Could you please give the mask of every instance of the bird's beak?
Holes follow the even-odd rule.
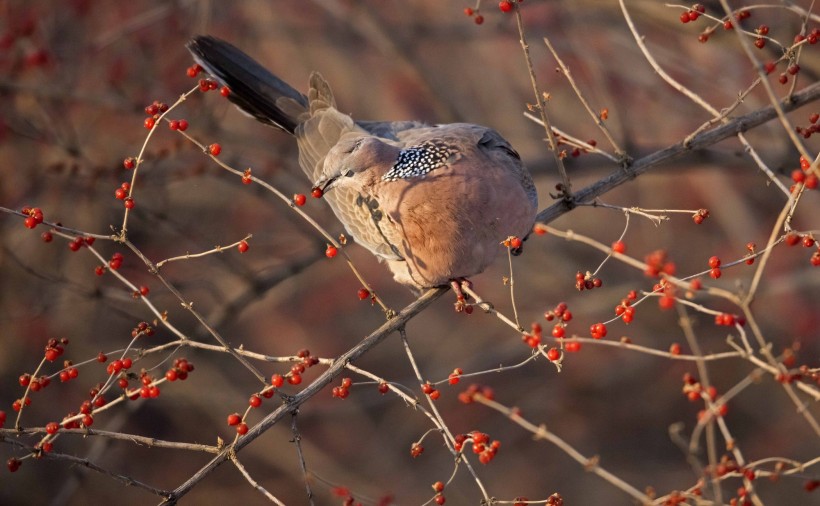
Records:
[[[327,178],[323,178],[319,180],[315,183],[313,187],[321,189],[323,193],[327,192],[328,190],[332,189],[337,180],[343,177],[352,177],[354,173],[351,169],[346,169],[339,174]]]

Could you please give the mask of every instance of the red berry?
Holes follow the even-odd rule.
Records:
[[[334,258],[338,253],[338,249],[334,246],[332,245],[328,245],[325,252],[326,257],[330,258]]]
[[[717,279],[721,277],[722,273],[720,268],[712,268],[709,273],[710,277],[714,278],[712,279]]]
[[[815,240],[810,236],[809,237],[808,235],[803,237],[802,242],[803,246],[806,247],[811,247],[815,244]]]
[[[673,343],[670,347],[670,354],[675,355],[680,355],[681,351],[681,345],[677,343]]]
[[[501,11],[506,13],[511,11],[513,9],[513,5],[511,1],[507,0],[502,0],[499,4],[499,8]]]
[[[17,471],[20,467],[21,463],[21,461],[13,457],[7,460],[7,467],[9,471],[13,473]]]
[[[57,433],[60,427],[60,425],[56,422],[49,422],[46,426],[45,428],[47,433],[51,435]]]
[[[144,126],[145,128],[150,130],[151,129],[155,126],[155,120],[153,117],[149,117],[144,120]]]
[[[300,374],[291,374],[287,379],[288,383],[292,385],[297,385],[301,383],[302,382],[302,378]]]
[[[596,323],[591,326],[590,329],[591,336],[596,339],[601,339],[607,335],[607,329],[604,323]]]
[[[720,267],[721,263],[721,261],[718,256],[713,256],[709,258],[708,263],[709,267],[714,269]]]
[[[125,159],[124,158],[123,164],[124,168],[129,170],[134,169],[136,165],[136,161],[133,157],[129,157]]]
[[[552,348],[547,351],[547,358],[551,361],[555,361],[559,359],[560,357],[560,352],[557,348]]]
[[[237,413],[233,413],[227,417],[227,422],[229,426],[233,426],[237,425],[242,421],[242,417]]]
[[[242,422],[243,423],[238,423],[240,424],[236,426],[236,430],[237,434],[241,435],[245,435],[248,431],[248,427],[246,423]]]
[[[244,240],[243,240],[238,244],[237,248],[240,253],[243,253],[247,252],[249,248],[249,244]]]
[[[260,396],[255,394],[250,397],[249,401],[249,405],[254,408],[261,406],[262,402],[262,400]]]
[[[306,196],[303,194],[295,194],[293,197],[293,202],[298,206],[303,206],[306,202]]]
[[[792,246],[793,246],[799,243],[801,239],[800,236],[792,232],[789,232],[785,237],[784,241],[787,245]]]
[[[624,242],[620,240],[619,240],[612,243],[612,250],[617,253],[624,254],[626,250],[626,246]]]
[[[475,24],[479,25],[483,24],[484,20],[484,17],[481,15],[476,15],[474,19]]]
[[[518,249],[522,247],[522,241],[520,238],[516,237],[512,237],[510,240],[510,247],[513,249]]]
[[[463,12],[467,16],[473,16],[474,12],[472,8],[466,7]]]
[[[313,188],[311,193],[313,198],[321,198],[323,195],[323,191],[321,188],[315,187],[317,188]]]
[[[217,156],[221,153],[221,149],[222,149],[220,145],[216,143],[212,144],[207,147],[208,153],[212,156],[216,157]]]
[[[357,294],[360,300],[364,300],[370,297],[370,292],[365,288],[360,288]]]
[[[565,335],[565,330],[564,326],[560,324],[556,324],[553,328],[552,332],[552,336],[556,338],[563,338]]]
[[[46,231],[41,234],[41,238],[44,242],[48,243],[52,241],[53,240],[53,236],[50,232]]]
[[[135,202],[133,198],[131,197],[126,197],[124,200],[124,207],[129,210],[134,208],[135,206]]]
[[[765,45],[766,44],[766,40],[762,38],[756,38],[754,42],[754,44],[758,49],[762,49]]]
[[[226,86],[222,86],[220,89],[220,95],[224,97],[228,97],[230,94],[230,89]]]
[[[577,341],[571,341],[567,343],[566,342],[565,349],[566,351],[572,353],[580,351],[581,347],[581,343]]]
[[[271,384],[275,387],[280,387],[284,384],[284,379],[282,375],[278,374],[274,374],[271,378]]]
[[[189,124],[186,120],[182,119],[181,118],[178,122],[178,129],[179,131],[183,131],[187,130]]]

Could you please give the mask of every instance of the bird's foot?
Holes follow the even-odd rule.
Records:
[[[450,281],[451,286],[456,295],[456,301],[454,304],[454,308],[456,312],[463,312],[467,314],[471,314],[473,310],[473,305],[467,302],[470,298],[468,294],[465,294],[463,287],[468,289],[472,287],[472,283],[465,278],[457,278]]]

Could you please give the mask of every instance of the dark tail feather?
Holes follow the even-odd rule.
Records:
[[[249,56],[231,44],[211,36],[197,36],[186,45],[189,50],[205,71],[230,90],[229,99],[244,112],[262,122],[276,127],[293,134],[299,122],[298,116],[308,108],[307,98],[263,67]]]

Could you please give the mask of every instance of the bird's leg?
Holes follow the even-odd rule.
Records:
[[[472,313],[473,307],[466,302],[469,298],[469,295],[464,292],[463,288],[471,289],[472,283],[465,278],[457,278],[450,281],[451,286],[456,295],[456,301],[454,305],[456,312],[464,312],[468,314]]]

